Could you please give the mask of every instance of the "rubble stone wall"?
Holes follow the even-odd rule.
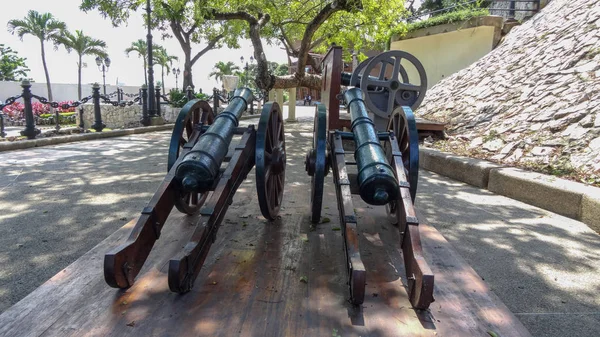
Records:
[[[540,13],[511,31],[497,48],[472,65],[442,80],[428,92],[422,106],[415,112],[419,117],[448,123],[448,134],[452,136],[447,150],[462,148],[477,157],[481,157],[507,164],[522,166],[533,163],[544,164],[561,164],[596,177],[600,175],[600,8],[596,0],[553,0]]]

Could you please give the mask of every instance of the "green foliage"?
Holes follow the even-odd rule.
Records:
[[[287,64],[279,64],[275,70],[274,73],[275,76],[280,76],[287,75],[289,71],[289,68]]]
[[[0,44],[0,81],[14,81],[21,80],[27,77],[27,72],[31,70],[25,64],[26,59],[18,56],[17,52],[8,47],[3,44]]]
[[[47,82],[48,94],[48,99],[52,100],[51,85],[45,58],[44,41],[51,41],[57,44],[57,39],[61,36],[67,28],[65,23],[58,20],[50,13],[45,13],[41,14],[34,10],[29,10],[27,16],[23,19],[14,19],[9,21],[7,26],[10,33],[15,34],[22,40],[25,35],[31,35],[37,37],[41,43],[41,56]]]
[[[165,91],[164,81],[165,69],[167,75],[170,73],[173,61],[178,59],[178,57],[173,55],[169,55],[166,49],[161,46],[157,46],[153,54],[153,59],[155,64],[159,65],[161,68],[161,76],[162,80],[159,86],[163,86],[162,87],[163,94]]]
[[[61,35],[56,38],[56,43],[64,46],[69,53],[74,50],[79,56],[90,55],[98,56],[103,58],[108,56],[105,50],[106,46],[106,42],[102,40],[96,39],[86,35],[80,30],[75,30],[75,34],[65,30]]]
[[[56,38],[56,44],[62,44],[69,53],[74,50],[78,54],[79,60],[77,63],[78,71],[78,99],[81,99],[81,70],[83,66],[82,58],[86,55],[94,55],[103,58],[107,57],[106,50],[105,52],[106,45],[105,41],[93,38],[84,34],[83,31],[76,30],[74,35],[65,29],[64,33]]]
[[[222,81],[224,75],[234,75],[234,71],[241,69],[234,63],[230,61],[226,63],[220,61],[214,65],[213,71],[209,74],[209,78],[213,77],[218,81]]]
[[[476,8],[488,7],[492,1],[486,0],[479,0],[474,3],[470,0],[424,0],[419,8],[415,14],[422,14],[432,12],[437,12],[431,14],[432,17],[437,16],[443,15],[450,12],[461,10],[467,8],[478,7]]]
[[[393,32],[400,35],[401,35],[421,29],[434,26],[458,22],[466,21],[473,18],[482,16],[489,15],[489,10],[484,8],[472,8],[468,9],[464,9],[447,13],[442,15],[432,17],[428,19],[421,21],[409,24],[405,30],[397,30]]]
[[[45,13],[41,14],[34,10],[29,10],[27,15],[23,20],[16,19],[8,21],[8,29],[10,33],[15,34],[22,40],[25,35],[32,35],[38,38],[42,41],[50,41],[54,42],[63,34],[66,29],[66,24],[54,18],[51,13]]]
[[[148,85],[147,74],[146,72],[147,68],[147,58],[148,60],[147,53],[148,55],[147,47],[148,49],[147,41],[143,39],[139,39],[136,41],[132,42],[131,46],[125,49],[125,53],[129,56],[131,52],[135,52],[138,56],[138,57],[143,59],[143,70],[144,74],[145,84]],[[153,56],[159,46],[154,43],[152,47],[153,51]]]
[[[198,99],[203,100],[208,100],[209,98],[209,96],[203,93],[198,93],[194,96]]]
[[[173,107],[179,108],[183,107],[188,100],[185,92],[180,90],[176,88],[170,90],[169,95],[169,99]]]

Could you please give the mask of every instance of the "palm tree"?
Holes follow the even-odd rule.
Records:
[[[147,43],[144,39],[140,39],[131,43],[133,44],[125,50],[125,51],[128,57],[131,52],[135,52],[139,55],[137,56],[143,58],[144,73],[145,84],[148,85],[147,76]],[[153,45],[153,51],[155,51],[158,47],[157,45]]]
[[[47,84],[48,98],[52,102],[52,96],[51,83],[45,57],[44,41],[51,41],[56,42],[57,38],[62,35],[66,28],[66,24],[54,18],[51,13],[47,13],[41,14],[34,10],[29,10],[27,16],[22,20],[15,19],[8,22],[8,29],[10,33],[15,34],[22,40],[24,36],[29,34],[39,38],[41,47],[41,54]]]
[[[168,54],[165,48],[161,46],[157,46],[156,51],[153,55],[154,63],[161,66],[162,90],[163,94],[166,94],[165,89],[164,83],[166,82],[164,80],[165,68],[168,76],[172,65],[172,61],[178,60],[178,56],[168,55]]]
[[[214,65],[214,71],[209,74],[209,78],[214,76],[217,81],[222,81],[224,75],[233,75],[235,70],[239,70],[240,68],[234,63],[230,61],[226,63],[220,61]]]
[[[63,45],[69,53],[73,50],[78,54],[78,99],[82,99],[81,79],[83,63],[81,58],[85,55],[93,55],[105,58],[107,55],[104,49],[106,46],[106,42],[85,35],[82,31],[76,29],[75,34],[65,31],[62,36],[57,38],[57,42]]]

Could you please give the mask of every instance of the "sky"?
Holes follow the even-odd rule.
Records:
[[[7,24],[10,19],[23,19],[31,8],[41,13],[50,12],[59,20],[65,22],[69,31],[82,30],[87,35],[107,42],[107,51],[111,60],[111,65],[106,75],[106,84],[114,84],[119,83],[125,85],[140,86],[144,83],[143,62],[134,52],[128,57],[124,51],[133,41],[146,38],[146,29],[143,24],[142,9],[137,13],[132,14],[128,21],[127,26],[113,27],[109,19],[105,19],[96,11],[85,13],[79,10],[80,0],[28,0],[21,3],[12,5],[9,10],[0,10],[0,23],[4,26],[0,31],[0,42],[18,52],[19,56],[27,58],[26,64],[30,69],[29,76],[36,82],[45,83],[39,39],[30,35],[25,36],[22,41],[16,36],[8,32]],[[207,78],[215,63],[231,61],[241,66],[240,55],[247,60],[254,54],[249,40],[241,40],[241,49],[235,50],[225,48],[210,51],[201,57],[193,67],[193,77],[195,88],[202,88],[204,92],[210,92],[218,84],[213,78]],[[77,55],[73,51],[70,55],[62,46],[56,51],[52,43],[46,41],[45,50],[51,83],[77,83]],[[179,56],[179,61],[174,61],[174,67],[182,68],[178,86],[182,87],[183,61],[183,53],[177,39],[162,40],[159,32],[156,29],[153,33],[153,42],[164,46],[170,55]],[[85,56],[83,62],[88,64],[82,71],[82,83],[102,82],[102,75],[95,63],[95,56]],[[270,46],[263,44],[268,61],[287,63],[285,51],[276,46]],[[175,87],[176,82],[175,74],[165,75],[165,87]],[[204,48],[205,44],[192,45],[192,54]],[[155,81],[160,81],[160,67],[154,67]],[[0,0],[4,8],[10,0]]]

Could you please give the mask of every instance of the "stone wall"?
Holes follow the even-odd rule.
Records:
[[[514,19],[522,21],[534,15],[538,6],[536,1],[529,2],[515,2],[515,9],[518,10],[514,12]],[[496,15],[501,16],[508,19],[510,14],[510,1],[492,1],[490,8],[497,10],[490,10],[490,15]],[[540,0],[540,7],[543,8],[547,4],[548,0]]]
[[[137,127],[142,126],[141,122],[142,116],[142,106],[137,104],[124,107],[115,106],[108,104],[101,104],[101,110],[102,120],[107,128],[114,129]],[[181,108],[176,108],[166,105],[161,105],[161,115],[165,121],[165,122],[170,123],[174,122]],[[84,126],[87,129],[91,128],[95,121],[93,104],[84,104],[83,106],[84,114],[83,112]],[[77,124],[79,125],[80,122],[79,113],[77,115]]]
[[[441,81],[428,92],[422,106],[416,112],[420,117],[448,123],[448,133],[452,136],[446,150],[489,159],[506,164],[524,167],[548,166],[567,171],[573,169],[592,179],[600,179],[600,8],[596,0],[553,0],[539,14],[512,30],[498,47],[473,65]]]

